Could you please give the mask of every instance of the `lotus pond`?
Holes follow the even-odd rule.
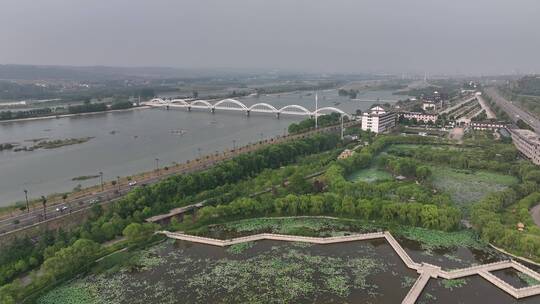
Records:
[[[182,241],[168,240],[144,250],[129,252],[120,252],[102,260],[87,275],[60,286],[38,299],[39,304],[94,303],[337,303],[400,303],[418,276],[416,272],[407,268],[398,256],[384,239],[324,245],[264,240],[239,244],[224,248]],[[413,259],[440,265],[448,269],[483,263],[506,258],[489,250],[469,232],[457,232],[452,234],[416,228],[403,229],[394,233],[398,240]],[[196,233],[213,237],[226,238],[262,232],[326,236],[380,230],[384,229],[379,224],[352,220],[325,218],[259,218],[232,222],[206,227]],[[540,296],[517,301],[480,277],[472,276],[461,280],[449,280],[432,279],[422,294],[419,303],[485,303],[540,303]],[[512,284],[532,284],[510,272],[495,274]]]
[[[370,168],[359,170],[355,172],[353,172],[349,177],[348,175],[347,180],[354,181],[373,182],[381,180],[392,179],[393,177],[390,173],[381,169],[374,167],[370,167]]]

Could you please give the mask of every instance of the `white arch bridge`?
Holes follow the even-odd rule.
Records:
[[[304,107],[299,105],[288,105],[278,109],[270,104],[266,103],[258,103],[248,106],[241,102],[235,99],[226,99],[218,101],[213,104],[205,100],[197,100],[189,101],[182,99],[167,99],[155,98],[145,104],[154,107],[180,108],[184,108],[190,111],[193,109],[199,109],[208,110],[213,113],[217,110],[236,111],[244,112],[248,116],[252,113],[268,113],[276,115],[279,119],[280,114],[307,116],[311,116],[311,117],[323,115],[327,113],[336,112],[351,119],[350,115],[339,109],[334,107],[325,107],[319,108],[315,111],[311,111]]]

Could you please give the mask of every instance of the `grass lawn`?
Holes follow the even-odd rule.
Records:
[[[518,182],[516,178],[512,176],[484,171],[462,170],[439,166],[432,166],[432,182],[435,188],[450,194],[454,202],[461,206],[466,206],[481,199],[488,193],[502,190]]]

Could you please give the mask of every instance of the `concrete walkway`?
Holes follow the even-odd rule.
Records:
[[[484,99],[483,99],[481,95],[477,95],[478,101],[482,108],[486,113],[487,119],[496,119],[496,115],[495,114]]]
[[[449,136],[450,139],[458,141],[459,144],[463,144],[464,128],[460,127],[455,127],[450,131]]]
[[[530,213],[532,217],[535,224],[539,227],[540,227],[540,204],[535,205],[530,211]]]
[[[415,263],[393,236],[387,231],[362,234],[355,234],[347,236],[329,237],[324,238],[320,237],[310,237],[265,233],[225,240],[190,235],[182,233],[163,231],[156,232],[165,235],[170,238],[198,243],[223,247],[246,242],[250,242],[262,240],[272,240],[296,242],[303,242],[317,244],[328,244],[384,238],[399,256],[408,268],[416,270],[420,275],[402,302],[402,304],[415,304],[430,278],[456,279],[475,275],[479,275],[491,283],[517,299],[523,298],[540,294],[540,285],[522,288],[516,288],[507,283],[491,273],[493,271],[510,268],[512,268],[533,278],[540,281],[540,274],[513,260],[502,261],[480,265],[449,271],[442,270],[440,266],[433,265],[426,263]]]

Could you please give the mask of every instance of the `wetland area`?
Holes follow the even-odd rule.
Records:
[[[99,262],[89,274],[57,288],[39,299],[39,304],[60,303],[179,303],[400,303],[419,275],[406,266],[388,243],[382,239],[324,245],[307,244],[298,242],[262,241],[243,243],[224,248],[176,240],[167,240],[141,251],[116,253]],[[404,228],[397,238],[399,242],[416,262],[426,262],[441,266],[445,269],[454,269],[508,258],[490,249],[471,233],[465,231],[451,234],[419,228]],[[379,230],[374,224],[353,220],[322,218],[263,218],[238,221],[210,226],[199,232],[212,237],[228,238],[266,232],[291,234],[295,232],[315,236],[333,236]],[[457,303],[478,303],[487,299],[491,303],[538,303],[540,296],[517,301],[477,275],[463,279],[453,280],[431,279],[420,298],[418,303]],[[495,273],[515,286],[523,287],[532,282],[507,270]],[[118,260],[124,261],[111,268],[106,266]]]

